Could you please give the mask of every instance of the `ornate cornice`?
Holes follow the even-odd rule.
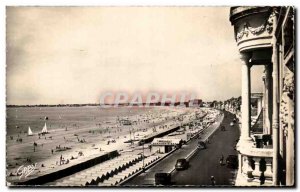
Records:
[[[272,12],[269,17],[266,21],[265,23],[260,26],[255,28],[250,26],[251,25],[247,22],[244,23],[243,29],[239,32],[237,33],[236,37],[237,41],[240,41],[244,36],[244,34],[247,38],[249,34],[250,33],[254,35],[258,35],[265,31],[266,31],[270,34],[272,33],[273,29],[273,19],[275,14],[276,13]]]

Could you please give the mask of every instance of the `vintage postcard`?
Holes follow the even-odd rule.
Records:
[[[190,6],[6,6],[6,186],[14,187],[156,187],[295,187],[295,182],[295,46],[295,8],[291,6],[238,6],[232,7]]]

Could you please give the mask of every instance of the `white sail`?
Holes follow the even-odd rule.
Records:
[[[31,129],[29,125],[28,130],[28,136],[32,136],[33,134],[32,130]]]
[[[46,122],[42,130],[42,133],[48,133],[47,127]]]

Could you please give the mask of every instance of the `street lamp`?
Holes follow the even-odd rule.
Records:
[[[143,172],[145,167],[144,166],[144,158],[145,160],[144,151],[144,147],[145,141],[143,140],[142,139],[140,143],[143,145],[143,168],[142,166]]]
[[[130,138],[131,146],[132,144],[131,133],[131,129],[129,127]]]

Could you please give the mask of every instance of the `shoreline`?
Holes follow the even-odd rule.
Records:
[[[128,148],[130,149],[130,145],[124,142],[129,139],[130,135],[127,131],[131,132],[130,131],[128,126],[124,133],[120,133],[116,132],[115,134],[111,133],[111,138],[115,137],[116,142],[109,145],[106,144],[109,134],[103,134],[101,135],[89,133],[91,127],[87,126],[87,128],[76,129],[65,131],[62,129],[53,131],[51,134],[53,140],[47,138],[48,136],[46,134],[46,139],[42,138],[40,142],[37,140],[38,144],[37,151],[33,152],[32,147],[28,143],[32,142],[32,139],[36,138],[36,136],[33,137],[29,136],[23,141],[26,142],[27,147],[23,148],[23,152],[32,157],[31,162],[38,162],[38,167],[33,173],[33,175],[40,174],[44,173],[53,168],[57,166],[57,162],[62,154],[66,159],[70,159],[71,156],[76,156],[81,150],[85,156],[90,156],[94,154],[99,153],[100,147],[102,152],[107,152],[113,149],[120,150]],[[17,176],[8,176],[12,173],[25,161],[25,157],[15,160],[19,164],[9,168],[8,166],[13,158],[16,158],[16,155],[12,157],[11,150],[16,152],[19,150],[12,150],[11,146],[12,147],[15,145],[15,148],[20,148],[18,147],[26,143],[21,144],[13,144],[7,141],[8,145],[6,146],[7,152],[7,181],[13,181],[17,179]],[[65,137],[70,140],[69,144],[62,142],[66,145],[61,147],[66,146],[72,148],[67,150],[58,152],[51,156],[50,148],[54,148],[53,142],[59,144],[57,143],[61,142],[62,137]],[[170,117],[167,121],[154,122],[154,124],[169,123],[175,121],[171,118],[182,113],[176,112],[172,112]],[[81,138],[85,138],[87,141],[87,143],[77,143],[74,134],[80,131],[85,132],[78,134]],[[146,115],[144,116],[150,118],[154,116],[160,114],[160,111],[153,113],[150,115]],[[174,108],[170,108],[172,109],[164,111],[164,115],[168,117],[170,112]],[[146,130],[150,130],[153,125],[152,123],[146,123],[147,127]],[[76,160],[80,160],[79,156],[77,158],[68,162],[76,164]],[[146,124],[135,125],[136,128],[140,126],[144,127]],[[189,109],[188,112],[195,111]],[[26,162],[24,165],[31,164]],[[186,111],[186,108],[180,112]],[[47,151],[38,151],[44,149]],[[58,138],[60,141],[55,142]],[[41,167],[42,163],[45,167]],[[44,145],[43,148],[39,145]],[[46,152],[48,155],[44,156]],[[135,116],[134,114],[131,118]]]

